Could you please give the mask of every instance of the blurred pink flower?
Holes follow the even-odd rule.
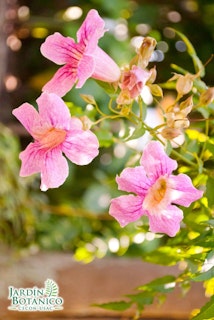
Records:
[[[98,154],[98,141],[95,135],[89,130],[83,130],[81,121],[77,118],[71,117],[67,107],[61,98],[54,94],[43,93],[37,100],[39,112],[31,105],[27,103],[22,104],[21,106],[13,110],[14,115],[32,136],[35,141],[29,144],[25,150],[19,154],[22,161],[20,173],[22,177],[41,172],[41,190],[45,191],[49,188],[56,188],[63,184],[69,173],[68,163],[62,153],[75,164],[81,165],[85,165],[91,162]]]
[[[137,220],[143,215],[147,215],[149,219],[150,231],[164,233],[172,237],[180,230],[180,223],[183,218],[183,211],[173,204],[175,204],[187,207],[193,202],[202,197],[203,191],[198,190],[193,186],[190,178],[186,174],[173,175],[170,173],[177,168],[177,162],[167,156],[161,144],[156,141],[152,141],[145,147],[140,164],[142,165],[134,168],[128,168],[124,169],[120,176],[116,178],[120,190],[130,192],[135,194],[121,196],[111,200],[110,210],[110,214],[119,222],[122,227],[129,223]]]
[[[122,81],[120,87],[121,87],[121,91],[117,99],[117,103],[120,104],[127,104],[127,96],[129,96],[129,103],[138,96],[139,96],[143,88],[148,80],[151,76],[151,72],[141,69],[141,68],[134,65],[131,70],[124,71],[122,74]]]
[[[87,79],[91,77],[106,82],[114,82],[120,79],[120,70],[116,63],[111,58],[111,57],[98,47],[98,40],[103,36],[105,31],[104,26],[104,22],[101,18],[96,10],[92,9],[89,12],[86,18],[77,33],[77,42],[76,44],[73,38],[63,36],[57,32],[47,37],[46,41],[41,46],[41,52],[45,57],[59,65],[65,65],[59,69],[51,80],[43,87],[43,91],[52,92],[60,96],[64,96],[73,86],[76,82],[76,88],[81,88]]]

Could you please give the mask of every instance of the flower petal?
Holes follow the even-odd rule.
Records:
[[[121,73],[120,69],[113,59],[105,52],[100,48],[97,46],[95,52],[94,50],[93,55],[95,62],[95,68],[92,77],[99,80],[106,82],[115,82],[119,80]]]
[[[71,130],[82,130],[83,126],[83,124],[81,120],[79,118],[75,117],[71,117],[70,120],[70,126]]]
[[[193,185],[191,180],[190,177],[184,174],[180,174],[176,176],[170,176],[170,182],[172,183],[173,189],[172,193],[171,194],[171,202],[177,204],[187,207],[193,202],[199,199],[203,196],[203,191],[201,190],[196,189]]]
[[[71,119],[69,110],[64,102],[60,97],[53,93],[49,93],[45,92],[41,94],[41,96],[37,99],[37,103],[39,108],[39,113],[43,122],[50,124],[50,126],[57,128],[65,129],[69,130],[70,128],[70,123]]]
[[[93,52],[96,47],[98,43],[99,38],[101,38],[104,34],[105,30],[104,29],[104,20],[101,18],[96,10],[92,9],[88,13],[84,21],[79,29],[77,33],[77,39],[79,43],[84,45],[87,49],[87,53],[89,53]]]
[[[34,107],[28,103],[24,103],[19,107],[13,110],[12,113],[21,123],[31,135],[34,131],[34,128],[38,127],[40,124],[40,120],[41,120],[40,116]]]
[[[152,232],[159,233],[164,233],[171,237],[174,237],[179,230],[180,228],[180,222],[181,222],[183,218],[183,211],[175,206],[171,205],[167,207],[167,209],[160,212],[157,212],[157,214],[150,214],[148,213],[150,229]]]
[[[142,208],[142,201],[141,197],[136,196],[132,195],[125,195],[111,200],[110,208],[109,210],[109,214],[115,218],[119,223],[121,227],[125,227],[128,223],[133,222],[139,219],[145,213]]]
[[[43,44],[42,44],[40,49],[43,56],[44,56],[55,63],[61,65],[65,64],[70,62],[71,57],[76,45],[74,40],[71,38],[62,36],[60,33],[56,32],[52,35],[48,36]]]
[[[79,63],[77,71],[78,82],[77,83],[76,88],[80,88],[83,86],[87,79],[91,77],[94,71],[95,65],[94,58],[90,56],[85,55],[84,54],[79,62]]]
[[[34,142],[29,144],[24,151],[21,152],[19,156],[22,162],[22,163],[20,171],[20,176],[24,177],[27,176],[40,172],[41,172],[41,169],[44,157],[44,150],[42,150],[40,149],[40,145],[38,142]]]
[[[160,142],[156,141],[152,141],[148,143],[143,152],[143,155],[141,159],[141,164],[144,168],[149,178],[156,180],[159,177],[166,174],[171,174],[173,170],[177,169],[177,162],[169,157],[168,156],[165,152]]]
[[[98,140],[95,134],[93,134],[90,130],[86,131],[82,130],[71,130],[62,146],[62,150],[69,159],[74,163],[80,165],[86,165],[88,164],[98,155],[99,151],[98,152],[99,145]]]
[[[50,81],[49,81],[43,86],[42,90],[43,92],[54,93],[59,96],[61,97],[65,95],[68,91],[70,91],[73,86],[77,80],[76,69],[73,70],[73,73],[72,71],[72,67],[69,65],[65,65],[57,70],[57,71]]]
[[[120,176],[117,176],[116,181],[117,181],[119,190],[127,191],[128,192],[132,192],[138,195],[145,197],[146,194],[151,185],[150,181],[147,177],[143,167],[142,166],[138,166],[134,168],[127,168],[123,170]]]
[[[46,191],[50,188],[56,188],[63,184],[67,177],[69,173],[69,170],[67,161],[63,155],[62,157],[62,153],[59,147],[51,150],[45,154],[44,161],[41,170],[41,187],[40,187],[42,191]]]

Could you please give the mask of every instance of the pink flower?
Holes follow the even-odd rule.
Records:
[[[119,222],[122,227],[129,223],[137,220],[144,215],[149,217],[150,231],[164,233],[172,237],[180,230],[180,223],[183,218],[183,211],[173,204],[175,204],[187,207],[193,202],[202,197],[203,191],[198,190],[193,186],[190,178],[186,174],[172,175],[172,171],[177,168],[177,162],[166,155],[161,144],[156,141],[151,141],[145,148],[140,163],[141,165],[134,168],[128,168],[124,169],[120,176],[116,178],[120,190],[130,192],[135,194],[121,196],[111,200],[110,210],[110,214]]]
[[[91,162],[98,154],[98,141],[95,135],[89,130],[83,130],[81,121],[77,118],[71,117],[67,107],[61,98],[54,94],[43,93],[37,100],[39,113],[31,104],[25,103],[12,111],[15,116],[33,137],[35,141],[29,144],[25,150],[19,154],[22,161],[20,173],[22,177],[41,172],[41,190],[45,191],[49,188],[56,188],[63,184],[68,175],[69,171],[67,160],[62,154],[63,153],[74,163],[80,165],[85,165]]]
[[[104,30],[104,22],[101,18],[96,10],[92,9],[89,12],[86,18],[77,33],[77,44],[72,38],[63,36],[57,32],[47,37],[46,41],[41,45],[41,52],[45,57],[59,65],[65,65],[59,69],[51,80],[43,87],[43,91],[52,92],[60,96],[64,96],[73,86],[76,82],[76,88],[81,88],[87,79],[91,77],[106,82],[114,82],[118,80],[120,76],[120,70],[116,63],[100,48],[98,46],[98,41],[103,35],[106,30]]]
[[[127,97],[124,101],[124,97],[130,96],[129,97],[129,103],[138,96],[139,96],[143,88],[148,80],[151,76],[151,72],[149,72],[138,67],[134,65],[131,70],[125,71],[123,72],[122,77],[122,82],[120,86],[122,90],[117,99],[117,104],[122,104],[127,103]]]

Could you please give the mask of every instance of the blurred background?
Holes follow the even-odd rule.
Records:
[[[43,57],[40,52],[40,46],[48,35],[56,31],[76,39],[76,32],[90,9],[95,8],[105,21],[108,30],[98,44],[122,67],[134,56],[136,43],[145,36],[152,36],[157,40],[157,46],[149,66],[157,65],[157,83],[163,83],[172,76],[171,64],[175,63],[193,73],[192,62],[186,52],[186,45],[168,28],[172,27],[185,34],[192,43],[204,65],[209,60],[213,52],[214,26],[214,3],[210,0],[132,0],[89,0],[85,1],[63,0],[2,0],[0,4],[0,148],[0,245],[14,249],[21,253],[22,251],[36,252],[40,250],[56,250],[73,252],[77,260],[91,261],[96,257],[101,258],[107,255],[141,256],[152,250],[165,241],[165,237],[160,238],[149,232],[147,224],[137,223],[122,229],[108,214],[109,200],[119,195],[115,181],[115,175],[120,173],[136,152],[119,143],[113,144],[113,135],[118,129],[118,123],[112,124],[106,123],[101,126],[99,137],[101,143],[100,154],[91,164],[85,167],[78,167],[70,163],[70,174],[64,185],[57,189],[44,193],[39,190],[40,177],[19,178],[20,163],[18,157],[20,151],[28,144],[31,139],[11,114],[12,110],[24,102],[28,102],[34,105],[43,85],[51,78],[57,68],[55,64]],[[72,106],[71,111],[78,116],[86,114],[93,119],[94,111],[81,98],[79,94],[93,94],[100,107],[104,110],[109,98],[94,80],[88,80],[84,87],[78,90],[74,89],[65,96],[65,100]],[[213,86],[213,70],[209,64],[204,79],[208,86]]]

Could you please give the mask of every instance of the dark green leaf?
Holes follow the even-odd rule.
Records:
[[[175,281],[176,278],[174,276],[168,275],[154,280],[149,283],[148,283],[145,285],[138,287],[138,289],[143,290],[153,291],[162,292],[164,293],[172,291],[175,287],[176,284]]]
[[[133,304],[134,302],[137,306],[139,311],[141,311],[143,310],[145,305],[149,305],[153,303],[154,299],[154,292],[142,292],[138,294],[128,295],[126,296],[129,297],[131,300]]]
[[[203,272],[198,275],[193,277],[192,280],[192,281],[196,281],[196,282],[200,281],[204,281],[208,280],[212,278],[214,278],[214,267],[212,267],[212,268],[205,272]]]
[[[212,297],[211,297],[210,301],[204,305],[201,309],[200,313],[196,315],[196,316],[191,319],[194,320],[213,320],[214,318],[214,296]]]
[[[145,132],[145,128],[143,126],[141,122],[140,124],[138,124],[136,128],[132,134],[126,139],[126,141],[135,139],[139,138],[143,136]]]
[[[214,204],[213,189],[214,191],[214,180],[213,178],[209,176],[207,181],[206,190],[205,196],[207,197],[208,201],[209,208],[210,206],[211,208]]]
[[[105,90],[105,92],[109,94],[112,98],[115,95],[116,91],[116,90],[112,83],[109,83],[98,80],[96,80],[96,83]]]
[[[119,301],[117,302],[112,302],[101,304],[96,304],[92,305],[95,306],[105,309],[109,310],[122,311],[126,310],[133,304],[130,302],[123,301]]]

